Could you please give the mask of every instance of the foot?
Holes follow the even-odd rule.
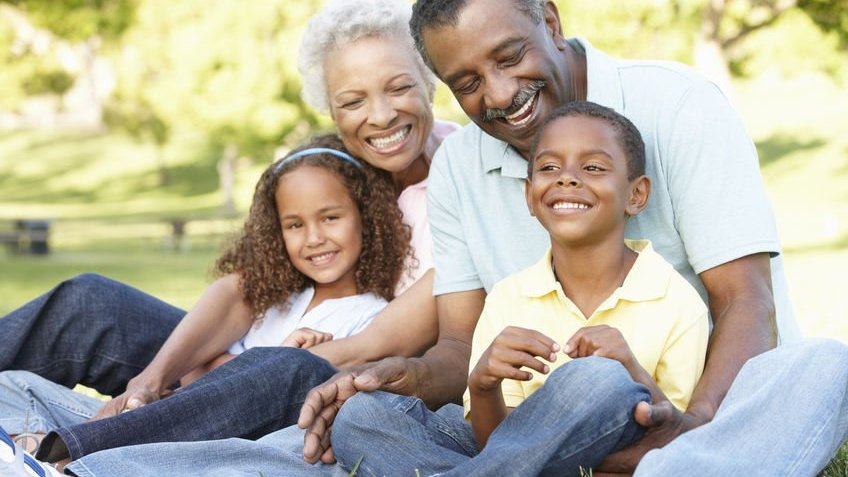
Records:
[[[0,429],[0,475],[11,477],[62,477],[60,473],[50,465],[39,462],[21,448],[15,445],[11,438],[1,426]]]

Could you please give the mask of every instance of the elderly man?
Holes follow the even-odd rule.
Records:
[[[532,0],[418,0],[411,25],[419,51],[474,123],[447,139],[435,159],[430,174],[430,217],[436,248],[435,292],[439,314],[439,343],[420,359],[389,359],[355,377],[353,373],[315,390],[305,406],[302,423],[313,423],[305,454],[317,458],[319,438],[338,405],[356,390],[381,389],[419,398],[432,408],[457,399],[465,386],[471,337],[487,291],[497,281],[532,264],[546,247],[546,233],[526,212],[523,195],[526,161],[537,126],[556,105],[575,100],[589,100],[612,108],[632,119],[644,137],[654,193],[647,210],[628,224],[628,237],[651,239],[658,251],[695,285],[709,305],[714,327],[705,371],[685,414],[664,403],[637,409],[636,420],[652,429],[638,444],[609,458],[601,469],[630,473],[645,453],[694,428],[724,429],[724,447],[737,450],[718,462],[715,452],[706,457],[699,472],[717,474],[748,461],[753,473],[763,473],[765,459],[751,459],[751,449],[731,440],[732,425],[710,424],[741,367],[750,359],[774,347],[779,337],[786,344],[799,338],[788,300],[773,217],[759,176],[756,152],[741,123],[717,87],[679,64],[613,60],[580,39],[565,39],[555,3]],[[362,455],[365,468],[377,473],[414,469],[439,472],[449,467],[428,467],[425,456],[412,452],[408,463],[386,458],[388,450],[362,438],[372,427],[375,436],[388,436],[404,411],[419,413],[416,403],[385,394],[347,402],[334,426],[333,441],[335,452],[349,462]],[[781,413],[760,421],[750,411],[765,404],[751,399],[723,411],[739,426],[752,421],[735,435],[771,448],[771,432],[781,429],[804,434],[803,427],[789,430],[790,417]],[[807,473],[822,465],[846,435],[844,423],[814,446],[821,455],[802,454],[810,447],[787,443]],[[810,344],[764,355],[744,377],[748,380],[763,379],[770,366],[783,366],[813,355]],[[772,387],[764,400],[783,394],[803,377],[789,373],[761,384]],[[648,473],[658,460],[670,465],[676,456],[691,463],[696,458],[671,447],[644,465]],[[832,413],[824,401],[792,402],[809,417]],[[426,415],[412,417],[422,431],[438,433],[445,421]],[[771,461],[780,471],[789,468],[784,457]],[[831,348],[845,360],[844,346],[827,344]],[[408,434],[417,432],[405,422],[397,427]],[[363,415],[386,417],[363,422]],[[460,422],[449,432],[464,433]],[[844,376],[836,390],[845,393]],[[753,386],[746,381],[736,384],[741,388]],[[704,450],[721,450],[709,443]],[[675,472],[674,466],[656,475]]]

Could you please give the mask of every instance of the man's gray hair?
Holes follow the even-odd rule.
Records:
[[[417,0],[413,7],[413,12],[410,24],[411,33],[415,46],[428,68],[435,72],[432,63],[427,54],[423,39],[423,30],[428,29],[437,30],[444,27],[456,26],[461,12],[469,0]],[[536,24],[544,19],[544,11],[546,0],[512,0],[517,10],[527,16]],[[502,15],[509,14],[508,12],[492,12],[493,15]]]
[[[330,108],[324,67],[326,56],[336,48],[345,46],[365,37],[391,38],[408,46],[424,81],[428,97],[432,99],[435,89],[435,78],[415,51],[409,31],[409,22],[411,15],[411,6],[406,0],[330,0],[322,10],[311,18],[301,41],[298,62],[298,69],[302,77],[302,97],[305,102],[320,112],[328,113]]]

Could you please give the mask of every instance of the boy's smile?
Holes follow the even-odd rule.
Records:
[[[549,232],[555,242],[570,246],[597,243],[612,235],[618,241],[622,241],[625,217],[639,212],[639,208],[633,208],[631,203],[634,189],[639,180],[629,181],[627,158],[612,127],[605,120],[584,116],[568,116],[554,120],[545,127],[532,161],[532,176],[528,180],[526,188],[527,201],[531,212]]]

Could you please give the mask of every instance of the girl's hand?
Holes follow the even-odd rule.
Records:
[[[469,375],[468,384],[471,391],[481,393],[490,392],[497,389],[503,379],[509,379],[527,381],[532,378],[532,373],[519,369],[525,367],[535,370],[540,373],[546,374],[550,371],[549,367],[537,358],[542,358],[552,362],[556,360],[556,354],[560,346],[543,334],[536,331],[517,327],[507,327],[498,335],[481,357],[473,370]]]
[[[636,361],[629,346],[618,329],[605,325],[598,325],[581,328],[571,337],[564,347],[563,352],[572,358],[593,356],[609,358],[621,362],[629,371]]]
[[[333,338],[332,334],[318,331],[305,327],[296,330],[283,340],[280,346],[289,347],[293,347],[307,349],[313,346],[332,340]]]

